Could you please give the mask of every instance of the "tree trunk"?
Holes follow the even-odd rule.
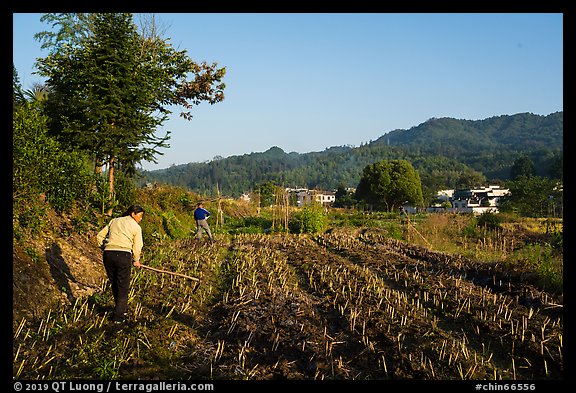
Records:
[[[114,165],[115,157],[111,156],[108,163],[108,171],[109,193],[108,197],[109,205],[109,209],[106,214],[111,217],[113,212],[114,192]]]
[[[99,176],[103,175],[102,174],[102,161],[101,161],[97,159],[94,162],[94,173]],[[98,191],[97,185],[95,182],[92,187],[92,191],[93,193],[97,193]]]

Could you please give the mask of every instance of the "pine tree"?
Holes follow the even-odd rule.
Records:
[[[111,203],[114,196],[114,172],[118,169],[129,175],[135,174],[137,164],[143,161],[156,161],[156,155],[161,154],[158,148],[167,148],[170,133],[160,137],[155,134],[171,113],[168,107],[174,105],[189,109],[203,101],[214,103],[224,100],[223,91],[225,86],[221,81],[225,73],[225,68],[217,69],[216,65],[198,64],[191,60],[184,51],[177,51],[151,30],[144,30],[139,34],[130,14],[92,14],[83,17],[61,16],[48,18],[61,27],[60,34],[38,34],[52,50],[49,56],[38,61],[40,73],[48,77],[47,83],[52,91],[47,109],[52,120],[50,130],[70,149],[81,149],[90,152],[94,160],[96,172],[107,167]],[[180,113],[184,118],[192,119],[188,111]],[[193,74],[194,80],[187,80],[188,74]]]

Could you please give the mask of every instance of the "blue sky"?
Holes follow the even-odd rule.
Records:
[[[203,104],[193,109],[191,122],[178,118],[178,109],[157,133],[162,136],[167,128],[172,131],[169,149],[163,149],[157,164],[142,163],[143,169],[151,170],[192,162],[203,162],[218,156],[226,157],[264,151],[273,146],[302,153],[343,145],[359,146],[395,129],[408,129],[434,117],[449,117],[471,120],[527,112],[544,115],[563,110],[563,15],[559,13],[390,13],[233,13],[227,14],[159,13],[155,18],[174,47],[187,50],[188,55],[197,62],[215,62],[227,68],[225,100],[215,105]],[[32,75],[35,59],[46,55],[33,35],[49,27],[40,21],[41,14],[13,14],[13,59],[24,89],[30,89],[34,82],[43,82],[39,76]]]

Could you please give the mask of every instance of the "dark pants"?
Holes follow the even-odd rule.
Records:
[[[112,287],[112,290],[115,303],[115,308],[113,316],[113,321],[122,321],[125,317],[128,307],[128,298],[130,287],[130,278],[132,263],[132,256],[130,252],[118,251],[104,251],[103,258],[104,265],[107,275]]]

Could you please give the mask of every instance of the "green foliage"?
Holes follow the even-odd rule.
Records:
[[[555,230],[549,233],[547,234],[549,234],[551,238],[550,240],[550,244],[553,249],[558,250],[561,252],[563,251],[563,230]]]
[[[162,225],[166,234],[172,239],[180,239],[188,237],[190,233],[190,229],[185,227],[178,219],[175,215],[173,211],[166,211],[161,213],[162,221]]]
[[[139,193],[140,198],[149,199],[150,202],[155,204],[161,210],[168,210],[177,208],[179,212],[184,212],[191,215],[196,205],[202,198],[198,195],[195,194],[180,187],[175,187],[165,186]]]
[[[103,215],[110,206],[109,193],[109,184],[106,178],[102,176],[95,175],[93,182],[93,192],[89,200],[92,207],[98,209],[99,213]]]
[[[514,257],[515,260],[521,260],[536,271],[538,275],[540,283],[543,287],[549,290],[562,290],[563,286],[562,268],[557,266],[558,261],[554,256],[553,248],[548,244],[539,244],[529,244],[515,252]]]
[[[405,132],[401,130],[392,131],[381,137],[381,143],[388,143],[392,146],[407,145],[417,146],[428,153],[434,152],[447,157],[462,156],[468,154],[476,155],[478,151],[501,150],[532,150],[536,148],[552,147],[557,148],[562,146],[563,112],[557,112],[547,116],[543,116],[526,113],[498,116],[476,121],[447,118],[433,118]]]
[[[41,231],[44,226],[44,219],[47,208],[45,204],[39,199],[37,200],[31,200],[27,201],[22,204],[14,205],[13,214],[14,218],[20,227],[28,230],[33,235],[35,235]],[[21,235],[18,228],[14,227],[15,234]]]
[[[70,209],[75,201],[87,198],[90,192],[89,187],[92,180],[92,172],[87,160],[83,154],[79,152],[60,152],[56,158],[52,170],[47,174],[45,179],[47,200],[54,207],[57,212],[61,212]]]
[[[275,194],[277,190],[277,186],[275,185],[273,181],[268,181],[261,184],[256,187],[255,191],[259,194],[260,198],[260,207],[266,207],[274,204],[275,200]]]
[[[14,110],[25,102],[24,94],[23,93],[22,88],[18,74],[14,64],[13,65],[13,110]]]
[[[47,130],[45,117],[27,107],[23,107],[14,112],[13,121],[13,182],[14,200],[16,206],[20,198],[24,198],[28,199],[35,193],[41,192],[44,178],[42,171],[52,162],[54,157],[58,154],[58,144],[46,135]]]
[[[116,180],[111,174],[122,172],[130,177],[135,174],[136,164],[142,161],[154,161],[159,149],[168,147],[169,132],[163,136],[156,136],[157,129],[167,120],[173,106],[180,106],[187,110],[204,101],[214,104],[224,99],[222,79],[226,73],[224,68],[217,69],[215,64],[195,63],[187,56],[185,51],[177,51],[165,40],[160,38],[153,23],[142,28],[144,34],[140,35],[130,13],[94,13],[90,14],[45,14],[41,20],[50,23],[53,30],[39,33],[34,36],[43,42],[42,47],[49,50],[49,55],[37,60],[39,74],[46,77],[50,90],[46,110],[50,117],[50,130],[69,151],[85,151],[93,157],[96,166],[106,164],[117,171],[110,171],[110,193]],[[190,120],[190,112],[183,112],[182,116]],[[122,204],[122,196],[117,203]]]
[[[53,131],[69,150],[80,149],[94,154],[97,162],[105,162],[109,159],[116,165],[124,166],[127,173],[143,156],[143,151],[139,148],[140,144],[148,143],[153,146],[157,143],[164,148],[163,141],[153,137],[154,128],[166,118],[165,114],[155,115],[150,100],[148,77],[140,67],[142,46],[130,14],[111,14],[92,14],[89,21],[90,34],[78,39],[73,48],[56,46],[50,56],[39,60],[40,73],[48,78],[47,82],[52,91],[47,109],[51,115]],[[65,30],[72,21],[61,19],[54,22]]]
[[[143,240],[144,244],[149,245],[151,248],[155,244],[169,238],[165,231],[164,226],[162,215],[154,211],[150,211],[149,208],[145,207],[146,213],[143,220],[147,220],[141,224]]]
[[[423,202],[422,189],[419,175],[408,161],[404,160],[393,160],[391,161],[383,160],[376,163],[366,166],[363,171],[362,177],[356,191],[356,198],[364,201],[378,210],[393,211],[406,202],[419,207]]]
[[[103,357],[105,358],[99,358],[95,360],[97,364],[95,368],[94,367],[94,372],[98,379],[103,380],[110,379],[114,379],[118,377],[118,370],[116,364],[117,362],[112,358]]]
[[[548,171],[547,176],[553,179],[563,179],[563,155],[559,154],[553,154],[548,161]]]
[[[47,135],[46,116],[28,106],[23,106],[14,112],[13,123],[13,192],[15,211],[18,215],[19,208],[24,206],[23,201],[31,201],[42,193],[46,199],[59,213],[71,208],[74,200],[80,200],[88,197],[92,177],[90,169],[87,164],[87,160],[83,154],[78,152],[67,152],[62,150],[59,143]]]
[[[489,229],[501,229],[502,217],[496,214],[489,212],[484,212],[477,218],[476,223],[477,226],[482,227]]]
[[[449,209],[452,208],[452,203],[449,201],[442,201],[442,204],[441,202],[440,206],[445,209]]]
[[[499,210],[503,212],[516,212],[522,216],[531,217],[546,217],[559,215],[561,210],[563,195],[561,182],[553,179],[536,176],[523,176],[515,180],[508,182],[507,186],[510,190],[510,195],[501,199],[499,203]]]
[[[332,227],[344,227],[346,226],[359,227],[382,228],[388,230],[393,237],[400,238],[400,233],[404,231],[399,223],[398,224],[399,217],[397,212],[391,212],[373,211],[369,212],[363,211],[359,211],[355,209],[346,210],[334,209],[329,210],[329,225]],[[419,220],[419,215],[412,215],[410,220],[414,221]]]
[[[99,224],[92,210],[88,208],[78,211],[75,215],[71,217],[71,221],[72,227],[74,232],[81,234],[86,234],[93,228]]]
[[[115,199],[116,202],[122,212],[124,211],[131,205],[138,202],[136,199],[135,189],[135,185],[133,180],[123,172],[116,172],[114,189]]]
[[[289,223],[290,230],[294,233],[309,233],[313,234],[323,232],[328,227],[328,218],[324,208],[320,203],[311,203],[306,205],[298,212],[294,216]]]
[[[339,207],[350,208],[356,205],[358,203],[354,197],[354,192],[347,191],[345,185],[340,185],[337,189],[335,195],[335,199],[333,207]]]
[[[511,172],[510,177],[512,180],[516,180],[522,177],[530,177],[535,175],[536,171],[535,166],[531,159],[528,155],[524,154],[515,160],[511,168]]]
[[[404,237],[404,231],[402,227],[397,224],[389,224],[387,230],[388,236],[391,238],[399,240],[405,240]]]
[[[154,244],[158,242],[170,239],[180,239],[187,238],[194,235],[196,231],[196,224],[192,214],[197,202],[208,199],[180,187],[164,186],[160,186],[152,189],[140,188],[135,189],[135,194],[133,203],[139,203],[144,207],[146,212],[142,223],[143,239],[145,244]],[[204,207],[213,213],[212,217],[216,217],[216,206],[210,202],[205,202]],[[232,207],[228,208],[226,203],[222,203],[225,215],[227,210],[233,213],[236,208]],[[214,224],[210,222],[212,233],[217,233],[217,229],[211,226]],[[232,222],[233,218],[227,219],[226,222]],[[241,214],[247,214],[243,210]]]
[[[194,201],[192,197],[189,193],[183,192],[180,195],[178,200],[181,206],[184,210],[194,210],[196,201]]]
[[[26,247],[24,250],[27,255],[36,263],[40,261],[40,257],[35,249],[31,247]]]
[[[478,238],[480,232],[478,229],[477,221],[476,218],[472,217],[467,225],[463,226],[461,230],[461,236],[465,238],[474,239]]]
[[[270,218],[262,216],[249,216],[247,217],[242,217],[235,219],[231,218],[226,221],[226,226],[228,233],[234,235],[243,233],[248,234],[263,233],[272,226],[272,221]]]

